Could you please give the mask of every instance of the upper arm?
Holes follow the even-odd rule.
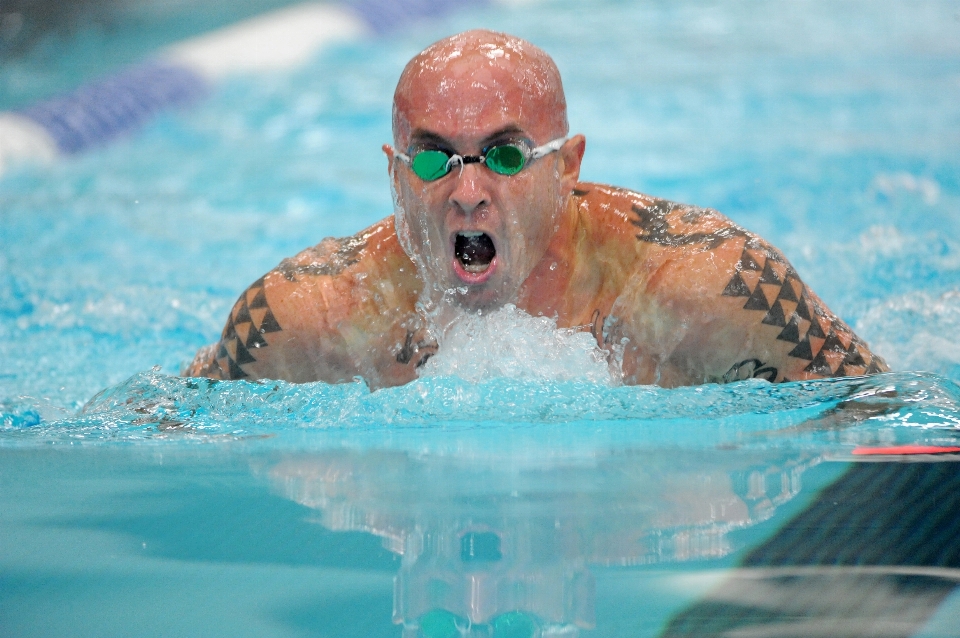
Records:
[[[299,381],[315,375],[305,349],[295,347],[291,341],[302,328],[304,316],[298,316],[288,302],[295,296],[296,286],[287,285],[279,271],[272,271],[256,281],[242,293],[232,308],[218,342],[201,350],[186,373],[191,376],[205,376],[222,379],[238,379],[279,378]],[[306,312],[309,318],[316,319],[323,311],[314,298]]]
[[[613,308],[625,341],[624,374],[630,380],[671,386],[707,382],[724,382],[753,377],[782,381],[869,374],[887,370],[886,364],[806,286],[779,250],[717,215],[728,224],[715,226],[711,232],[681,232],[668,210],[660,224],[659,244],[652,248],[650,264],[637,272]]]
[[[740,256],[721,280],[724,286],[720,294],[732,322],[742,323],[748,338],[742,351],[744,358],[733,362],[718,381],[726,381],[753,376],[764,376],[772,381],[789,381],[842,376],[855,376],[886,371],[888,367],[847,324],[834,314],[802,280],[780,251],[755,236],[743,238]],[[768,369],[749,370],[756,360],[760,361]]]
[[[218,344],[201,351],[185,374],[228,379],[280,379],[296,382],[322,381],[339,383],[363,376],[371,386],[392,385],[409,379],[419,359],[410,354],[414,338],[408,320],[420,288],[412,264],[399,247],[391,222],[381,222],[348,239],[328,239],[284,262],[248,287],[233,306]]]

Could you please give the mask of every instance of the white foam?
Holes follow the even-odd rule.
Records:
[[[873,189],[889,198],[895,198],[900,192],[915,193],[920,195],[926,204],[933,205],[939,201],[940,193],[940,186],[935,180],[925,177],[917,176],[904,172],[891,174],[881,173],[876,175],[871,185]]]
[[[894,370],[926,370],[945,373],[960,365],[960,341],[955,337],[960,331],[960,291],[949,291],[938,296],[920,291],[889,299],[871,309],[857,324],[858,332],[866,336],[873,349],[887,360]]]
[[[496,378],[511,378],[562,381],[578,380],[594,383],[614,385],[619,383],[619,370],[616,362],[609,363],[607,354],[598,348],[595,338],[590,333],[571,329],[558,329],[555,319],[544,317],[533,317],[511,303],[493,312],[481,315],[465,313],[452,323],[441,338],[439,352],[427,361],[421,371],[421,377],[452,376],[475,382]]]

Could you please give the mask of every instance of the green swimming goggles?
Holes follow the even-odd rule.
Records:
[[[481,163],[497,174],[511,176],[520,172],[529,162],[543,157],[561,148],[567,138],[559,138],[533,149],[526,141],[516,141],[494,144],[483,149],[482,154],[477,156],[462,155],[438,148],[424,148],[407,155],[396,151],[396,157],[411,167],[412,171],[423,181],[434,181],[448,174],[455,164],[459,164],[461,172],[467,163]]]

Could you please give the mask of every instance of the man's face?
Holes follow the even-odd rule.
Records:
[[[537,160],[529,160],[521,172],[511,176],[497,174],[479,162],[453,166],[450,173],[434,181],[423,181],[405,164],[393,159],[389,150],[396,199],[398,229],[404,248],[416,264],[429,292],[446,292],[460,305],[471,310],[495,308],[514,300],[520,287],[543,256],[556,230],[564,198],[561,186],[559,154],[553,153]],[[537,84],[519,75],[528,72],[519,55],[491,47],[422,66],[398,105],[398,151],[412,154],[421,148],[435,148],[462,155],[478,156],[497,142],[526,141],[532,147],[547,143],[562,133],[549,109],[555,106],[555,98],[530,89]]]

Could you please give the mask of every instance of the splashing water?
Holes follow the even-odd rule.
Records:
[[[0,183],[0,546],[0,634],[23,636],[175,635],[399,637],[390,601],[409,612],[419,583],[494,583],[496,565],[463,564],[461,539],[500,535],[504,550],[524,549],[509,573],[529,574],[529,583],[565,583],[564,574],[594,576],[595,590],[577,602],[596,611],[596,637],[766,633],[955,636],[960,601],[955,585],[958,455],[946,451],[885,456],[877,449],[960,448],[960,185],[957,8],[954,0],[810,0],[805,3],[596,1],[535,3],[484,10],[331,51],[290,76],[238,78],[192,111],[165,116],[134,138],[43,171],[10,172]],[[588,137],[583,179],[629,187],[677,201],[713,207],[780,247],[813,290],[898,371],[890,374],[775,385],[759,380],[671,389],[619,385],[589,336],[510,309],[463,318],[439,331],[443,347],[412,384],[372,391],[360,381],[336,385],[190,379],[169,375],[220,332],[239,291],[280,261],[327,235],[348,236],[395,211],[389,199],[380,145],[390,139],[391,99],[402,65],[429,41],[478,25],[523,35],[553,54],[564,74],[573,130]],[[0,65],[0,104],[14,109],[124,59],[181,36],[221,2],[154,26],[167,32],[80,29],[82,37]],[[450,241],[427,232],[413,214],[404,238],[428,240],[431,256]],[[438,303],[454,281],[439,280],[429,300]]]
[[[467,381],[478,382],[501,377],[507,378],[552,381],[582,381],[599,384],[618,385],[621,378],[617,360],[608,361],[608,355],[598,347],[593,335],[573,329],[560,329],[553,318],[532,316],[512,304],[508,304],[488,314],[465,314],[447,328],[441,340],[438,354],[428,360],[421,372],[421,377],[456,376]]]

